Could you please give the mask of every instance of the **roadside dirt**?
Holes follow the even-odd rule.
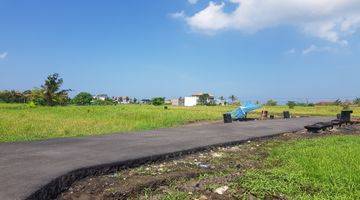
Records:
[[[268,155],[271,148],[282,142],[290,140],[296,140],[306,138],[321,137],[329,135],[348,134],[360,134],[360,125],[350,125],[314,134],[304,131],[306,130],[293,133],[286,133],[271,139],[266,140],[250,141],[244,144],[230,147],[223,147],[215,148],[176,159],[158,163],[152,163],[139,167],[120,171],[114,174],[93,177],[89,177],[73,184],[69,189],[58,196],[58,200],[71,200],[130,199],[183,199],[181,195],[185,194],[193,199],[203,200],[210,199],[257,199],[240,188],[236,190],[230,189],[229,185],[237,178],[250,169],[260,167],[263,161]],[[283,199],[283,197],[272,197],[266,199]],[[174,198],[167,198],[170,194]]]

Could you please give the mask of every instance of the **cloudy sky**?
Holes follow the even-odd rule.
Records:
[[[82,91],[141,97],[162,96],[173,97],[186,95],[198,91],[209,91],[219,96],[234,94],[243,99],[305,99],[352,98],[360,95],[360,25],[360,0],[354,0],[200,0],[162,0],[86,1],[0,0],[0,89],[15,89],[22,90],[41,85],[43,79],[50,73],[57,72],[65,79],[65,87],[73,89],[74,93]]]

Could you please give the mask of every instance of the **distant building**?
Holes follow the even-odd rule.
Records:
[[[227,105],[227,101],[224,99],[216,99],[215,102],[216,105],[223,105],[221,106]]]
[[[192,94],[192,97],[196,97],[197,99],[197,104],[201,103],[199,101],[200,97],[204,95],[208,95],[208,99],[206,101],[207,104],[213,104],[215,103],[215,99],[214,95],[213,95],[209,93],[205,93],[199,92],[201,93],[196,93]]]
[[[176,106],[184,106],[184,98],[180,97],[181,98],[173,99],[171,101],[171,105]]]
[[[121,96],[117,97],[113,97],[112,99],[116,102],[120,104],[128,104],[132,103],[132,99],[130,97],[126,96]]]
[[[164,104],[167,105],[171,105],[172,103],[172,101],[168,99],[166,99],[165,101],[164,99]]]
[[[108,95],[104,94],[101,94],[93,96],[93,99],[97,100],[101,100],[104,101],[108,99],[109,99]]]
[[[190,107],[195,106],[198,104],[198,97],[193,97],[193,96],[191,97],[185,97],[184,100],[184,106]]]
[[[184,105],[187,106],[195,106],[201,103],[200,100],[199,102],[201,96],[206,95],[208,95],[208,98],[204,101],[206,101],[206,104],[215,104],[215,99],[214,95],[207,93],[195,93],[193,94],[189,97],[185,97],[184,100]]]

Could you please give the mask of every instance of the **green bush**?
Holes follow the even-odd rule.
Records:
[[[287,106],[291,109],[292,109],[297,105],[295,101],[288,101]]]
[[[165,98],[161,97],[156,97],[152,99],[151,102],[153,105],[157,106],[164,105],[165,102]]]
[[[27,106],[29,108],[36,108],[36,104],[32,101],[28,103]]]
[[[267,101],[266,105],[269,106],[276,106],[277,105],[277,101],[271,99]]]
[[[89,93],[85,92],[81,92],[75,96],[72,100],[72,103],[78,105],[90,105],[93,99],[92,95]]]
[[[113,101],[109,99],[103,100],[95,99],[97,100],[94,100],[90,103],[93,105],[114,105],[117,104]]]

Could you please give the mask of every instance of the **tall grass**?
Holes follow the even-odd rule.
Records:
[[[25,141],[44,139],[58,137],[70,137],[90,135],[96,135],[117,132],[124,132],[155,129],[157,128],[170,127],[197,121],[212,120],[218,120],[222,118],[222,114],[235,108],[230,106],[211,106],[207,107],[203,106],[186,108],[187,107],[175,107],[169,106],[169,110],[161,106],[158,107],[149,105],[128,105],[106,106],[77,106],[55,107],[39,107],[31,108],[24,104],[0,104],[0,142]],[[343,108],[334,106],[319,106],[317,107],[296,107],[289,111],[294,114],[309,115],[320,115],[335,116]],[[289,110],[287,106],[276,106],[274,107],[264,107],[272,114],[279,114],[285,110]],[[360,111],[359,107],[354,107],[355,115],[360,116]],[[259,116],[259,111],[249,116]]]
[[[43,139],[58,137],[69,137],[91,135],[96,135],[108,133],[147,130],[165,127],[170,127],[197,121],[212,120],[222,119],[222,113],[234,109],[230,107],[194,107],[190,108],[180,107],[169,107],[169,109],[165,109],[161,106],[139,105],[100,106],[77,106],[55,107],[42,107],[30,108],[23,104],[0,104],[0,142],[21,141],[25,141]]]

